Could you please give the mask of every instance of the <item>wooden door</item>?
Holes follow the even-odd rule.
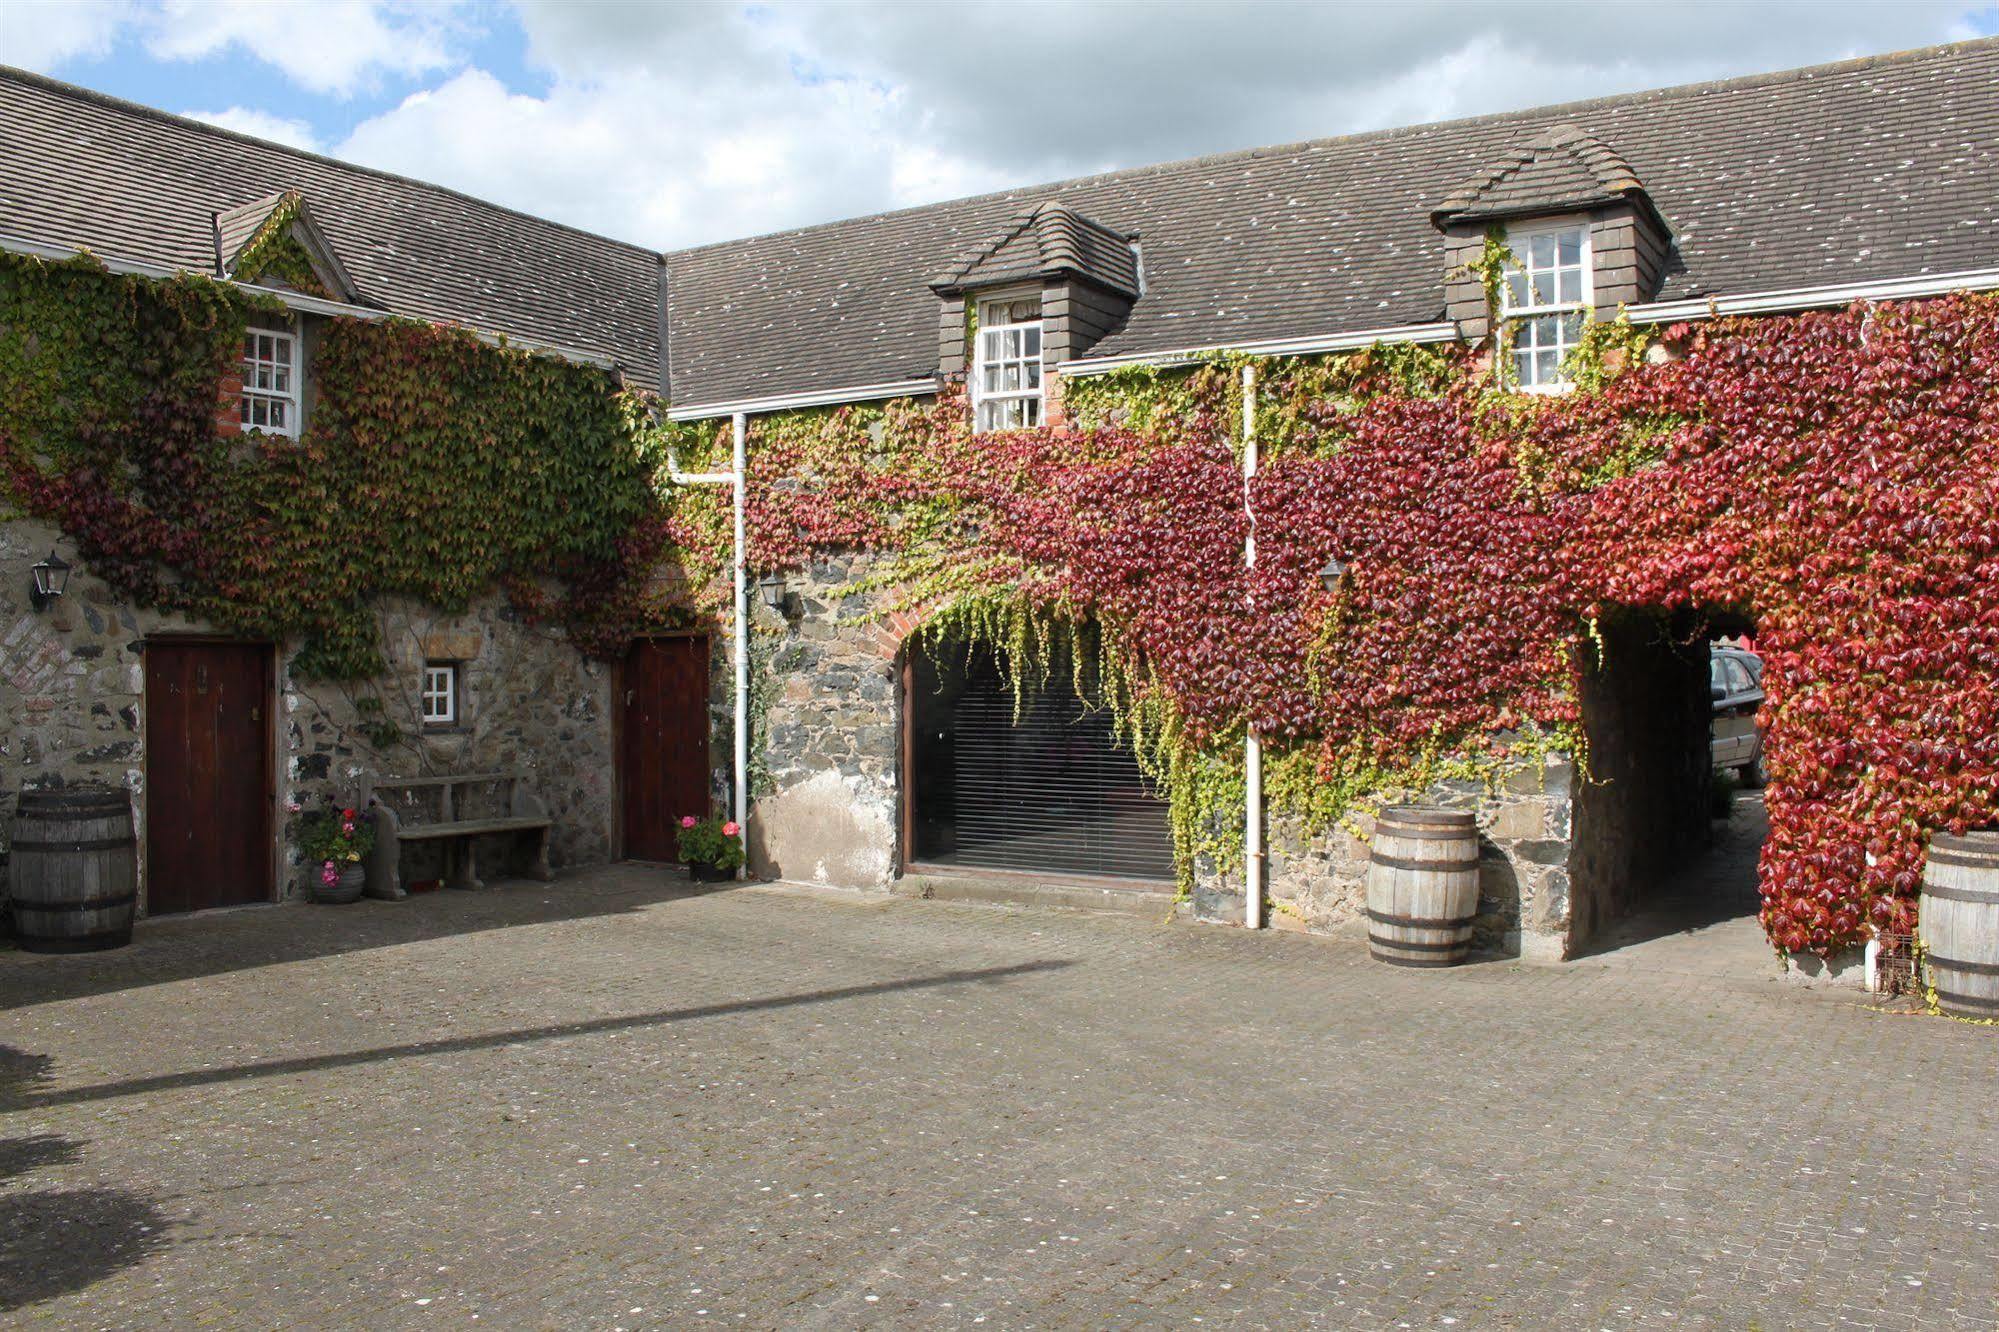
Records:
[[[262,645],[165,639],[149,641],[145,646],[147,911],[152,915],[272,900],[271,731],[272,662],[270,649]]]
[[[624,855],[632,860],[677,861],[676,834],[683,815],[706,817],[711,813],[709,783],[709,641],[705,636],[635,641],[624,662],[620,760]]]

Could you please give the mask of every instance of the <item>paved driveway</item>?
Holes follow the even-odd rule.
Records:
[[[1859,996],[1598,958],[1554,970],[1485,963],[1442,974],[1381,968],[1350,942],[764,888],[695,895],[656,871],[627,869],[388,905],[262,909],[149,926],[126,952],[67,961],[1,953],[0,1321],[66,1327],[387,1327],[922,1326],[1993,1327],[1999,1294],[1999,1039],[1988,1029],[1866,1011]]]

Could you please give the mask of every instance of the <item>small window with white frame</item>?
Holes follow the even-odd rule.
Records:
[[[299,342],[294,333],[253,327],[245,331],[241,368],[242,386],[240,401],[240,429],[296,437],[299,432],[300,403],[299,382]]]
[[[428,661],[423,668],[422,687],[420,693],[420,717],[424,726],[448,726],[457,724],[459,713],[459,665],[455,662]]]
[[[1562,370],[1563,361],[1579,345],[1592,299],[1589,230],[1587,221],[1569,224],[1509,229],[1507,242],[1514,261],[1505,267],[1501,296],[1501,312],[1510,336],[1512,378],[1516,388],[1532,392],[1562,391],[1569,386]]]
[[[985,299],[979,303],[973,390],[976,429],[983,431],[1038,427],[1043,420],[1042,311],[1039,295],[1027,294]]]

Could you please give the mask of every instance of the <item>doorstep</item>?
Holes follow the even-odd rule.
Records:
[[[891,891],[900,896],[942,901],[1049,908],[1133,916],[1162,921],[1173,912],[1177,893],[1172,884],[1149,884],[1127,880],[1047,879],[1036,875],[913,867],[895,881]]]

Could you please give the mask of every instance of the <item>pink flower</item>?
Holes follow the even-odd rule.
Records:
[[[288,812],[297,813],[302,811],[302,804],[296,799],[287,800],[287,806]]]
[[[722,832],[725,836],[732,837],[738,835],[740,829],[738,824],[733,821],[727,821],[722,826]]]
[[[343,823],[343,834],[352,835],[356,830],[356,826],[354,822],[350,820]]]
[[[333,861],[326,861],[320,876],[324,884],[330,887],[337,884],[339,877],[339,873]]]
[[[693,829],[697,824],[697,819],[693,816],[689,815],[682,818],[679,825],[684,829]]]

